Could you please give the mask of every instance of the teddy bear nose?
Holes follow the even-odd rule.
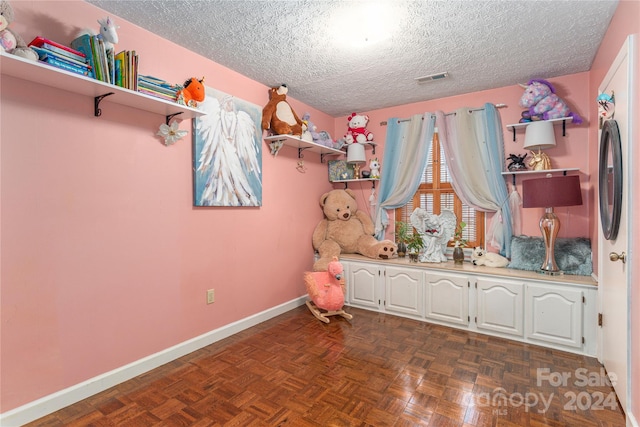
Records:
[[[346,219],[348,219],[350,217],[350,213],[346,212],[343,214],[343,218]]]

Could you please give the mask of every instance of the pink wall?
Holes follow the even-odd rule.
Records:
[[[562,136],[561,126],[555,126],[557,146],[553,149],[545,150],[551,158],[553,168],[580,168],[584,206],[555,209],[561,221],[560,237],[589,237],[590,217],[591,207],[594,202],[594,194],[589,183],[589,153],[586,149],[588,142],[589,102],[587,89],[589,80],[588,72],[550,79],[559,95],[567,101],[571,107],[583,117],[585,123],[578,125],[567,124],[566,136]],[[383,170],[386,165],[383,158],[386,127],[379,124],[391,117],[408,118],[415,114],[440,110],[450,112],[463,107],[482,107],[485,103],[506,104],[507,108],[499,108],[503,126],[506,153],[523,154],[524,131],[520,130],[516,132],[516,141],[513,143],[513,134],[505,128],[507,124],[517,123],[523,109],[517,105],[524,89],[516,85],[429,101],[387,108],[368,112],[370,119],[368,129],[375,134],[375,140],[378,144],[376,155],[381,161]],[[538,223],[544,209],[522,209],[523,234],[536,236],[540,235]],[[338,133],[347,131],[345,116],[335,119],[335,126]],[[523,177],[517,177],[518,192],[522,195],[521,182]],[[369,194],[369,187],[363,184],[363,193]],[[369,157],[373,155],[367,151]]]
[[[598,94],[598,87],[605,76],[627,37],[631,34],[636,34],[636,58],[640,61],[640,2],[636,1],[622,0],[619,4],[605,37],[600,46],[591,68],[589,79],[589,85],[590,99],[595,99]],[[630,314],[631,342],[629,346],[631,353],[631,362],[630,371],[631,381],[629,385],[633,398],[628,402],[637,421],[640,421],[640,279],[640,262],[636,261],[631,264],[633,280],[631,284],[632,288],[632,297]],[[640,165],[640,110],[640,95],[638,75],[636,75],[636,91],[634,95],[636,101],[635,122],[635,132],[632,143],[634,157],[632,162]],[[594,123],[590,128],[590,168],[593,172],[593,181],[597,181],[598,144],[597,137],[597,128]],[[637,257],[640,246],[640,227],[636,217],[632,219],[632,233],[629,242],[631,252]],[[636,188],[633,192],[633,212],[638,212],[640,208],[640,194]],[[636,183],[640,182],[640,173],[637,167],[630,171],[633,175],[632,182]],[[591,223],[592,233],[597,233],[598,222]],[[591,214],[596,219],[598,206],[594,205]],[[593,115],[597,108],[595,103],[591,103],[590,107]]]
[[[168,148],[154,135],[165,117],[103,102],[101,118],[93,117],[93,99],[16,79],[2,76],[1,150],[2,192],[1,314],[2,336],[1,413],[175,345],[189,339],[306,294],[300,273],[312,267],[311,233],[323,215],[317,203],[320,195],[331,188],[327,180],[327,166],[314,154],[305,155],[306,174],[297,172],[297,151],[285,147],[275,159],[263,144],[263,206],[259,208],[192,208],[191,135]],[[193,75],[206,77],[206,84],[261,106],[269,100],[266,87],[117,18],[121,49],[134,49],[140,54],[140,71],[178,83]],[[80,27],[97,27],[96,20],[107,14],[84,1],[67,2],[12,2],[19,23],[15,27],[28,41],[39,34],[67,44]],[[332,130],[333,118],[290,99],[298,113],[309,111],[318,127]],[[208,288],[216,289],[216,303],[207,306],[205,295]],[[190,130],[191,121],[184,121],[180,128]]]

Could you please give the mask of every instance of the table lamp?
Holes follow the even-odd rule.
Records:
[[[360,176],[360,170],[359,172],[360,164],[366,163],[365,150],[364,145],[359,143],[355,143],[347,145],[347,163],[353,164],[354,168],[354,178],[359,180]]]
[[[560,222],[554,211],[554,207],[573,206],[582,204],[580,181],[578,175],[551,177],[549,173],[548,177],[523,181],[523,208],[542,207],[546,210],[539,223],[545,245],[545,259],[541,267],[540,272],[552,275],[562,274],[555,261],[554,247],[556,238],[560,228]]]
[[[525,135],[525,140],[523,148],[530,150],[534,157],[529,161],[529,165],[533,167],[534,170],[545,170],[551,168],[551,162],[547,154],[541,152],[541,150],[555,147],[556,145],[553,123],[548,121],[539,121],[535,122],[531,122],[526,128]],[[537,149],[537,155],[535,152]]]

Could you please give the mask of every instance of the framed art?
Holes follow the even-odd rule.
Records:
[[[207,86],[205,90],[206,95],[205,100],[199,104],[198,108],[208,113],[193,120],[193,182],[194,206],[262,206],[262,144],[261,117],[262,109],[254,104],[242,100]]]
[[[354,179],[354,169],[353,164],[349,164],[346,160],[331,160],[328,162],[329,176],[329,181],[333,182],[336,181],[340,181]]]

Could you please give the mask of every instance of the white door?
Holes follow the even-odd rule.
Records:
[[[629,221],[632,217],[630,212],[631,164],[631,128],[630,111],[635,111],[632,107],[633,99],[633,78],[637,78],[637,71],[631,69],[635,52],[635,36],[629,36],[604,79],[599,88],[599,93],[615,94],[615,113],[614,118],[618,124],[622,148],[623,174],[622,206],[619,231],[615,240],[606,240],[603,235],[600,220],[598,225],[599,231],[599,287],[600,313],[602,313],[601,345],[599,351],[600,359],[608,373],[616,376],[615,390],[624,410],[628,413],[629,396],[628,392],[629,364],[629,350],[630,294],[631,272],[629,268],[632,264],[628,242],[628,236],[631,231]],[[612,253],[626,255],[626,264],[621,260],[613,261],[609,258]]]

